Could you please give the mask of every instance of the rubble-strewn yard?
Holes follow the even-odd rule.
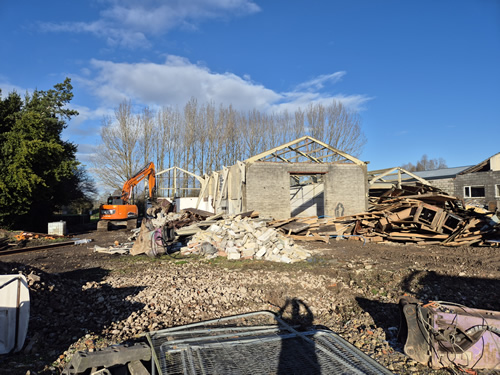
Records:
[[[31,293],[31,317],[26,347],[23,352],[0,357],[0,373],[19,374],[34,373],[58,373],[75,350],[91,350],[132,339],[140,333],[217,317],[265,309],[277,311],[293,298],[301,300],[313,312],[314,324],[327,326],[396,373],[447,373],[443,370],[432,370],[418,364],[403,354],[396,339],[399,322],[398,297],[405,293],[423,300],[442,300],[490,310],[500,311],[500,251],[493,247],[448,247],[433,245],[377,244],[346,240],[300,244],[313,253],[312,261],[288,264],[254,260],[231,261],[224,258],[207,259],[199,257],[178,258],[165,256],[155,260],[146,256],[111,255],[92,252],[95,245],[107,246],[117,242],[126,242],[130,233],[124,229],[108,232],[88,232],[79,238],[94,238],[94,243],[57,248],[28,253],[4,256],[0,260],[0,273],[24,273],[28,277]]]

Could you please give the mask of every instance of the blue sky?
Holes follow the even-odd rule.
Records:
[[[369,170],[398,166],[409,162],[416,163],[424,153],[430,158],[444,158],[450,167],[477,164],[500,150],[500,0],[307,0],[205,0],[145,1],[119,0],[39,1],[0,1],[0,87],[4,96],[14,89],[22,94],[35,88],[46,90],[68,77],[72,78],[75,96],[71,105],[81,113],[65,130],[64,137],[79,145],[78,157],[85,163],[99,139],[98,132],[103,116],[109,114],[125,99],[131,99],[137,106],[183,105],[193,96],[200,102],[212,101],[231,105],[242,110],[255,108],[261,111],[303,108],[309,103],[339,101],[360,112],[367,143],[359,159],[370,161]]]

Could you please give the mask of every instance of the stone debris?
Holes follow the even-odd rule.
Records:
[[[430,299],[452,300],[470,306],[500,311],[499,300],[491,297],[498,283],[498,264],[495,260],[496,252],[491,248],[477,248],[472,256],[470,250],[444,248],[439,251],[413,252],[403,258],[396,255],[400,249],[385,248],[383,258],[373,259],[373,249],[360,255],[364,247],[346,242],[335,243],[337,258],[318,258],[317,262],[289,265],[260,262],[254,267],[241,267],[233,262],[215,263],[194,258],[177,260],[166,257],[156,260],[145,259],[138,262],[121,262],[115,258],[97,257],[80,252],[77,270],[69,272],[39,269],[27,264],[0,262],[0,274],[23,273],[28,279],[31,301],[29,331],[25,348],[20,355],[7,355],[0,365],[0,373],[24,375],[29,370],[45,375],[58,375],[78,351],[94,352],[113,345],[134,341],[143,333],[219,317],[266,309],[279,313],[287,297],[300,299],[308,305],[314,317],[314,324],[324,325],[397,374],[429,374],[433,371],[405,355],[397,340],[399,313],[397,307],[398,297],[404,293],[417,296],[426,301]],[[292,305],[283,316],[293,318]],[[463,270],[466,277],[456,277]],[[466,252],[470,256],[457,259]],[[479,259],[485,262],[478,266]]]
[[[208,212],[195,209],[187,209],[178,213],[166,212],[160,208],[149,213],[157,215],[143,220],[139,229],[133,229],[133,235],[128,239],[134,242],[130,250],[131,255],[145,254],[154,257],[179,250],[182,255],[197,254],[210,258],[214,258],[218,256],[225,257],[229,260],[252,259],[288,263],[303,261],[311,257],[309,252],[296,245],[293,239],[286,237],[275,229],[267,226],[270,219],[257,218],[259,213],[252,211],[236,215],[212,214]]]
[[[242,219],[238,216],[224,216],[222,220],[210,225],[206,230],[200,230],[196,232],[186,246],[181,249],[181,254],[201,254],[208,258],[214,258],[218,256],[227,257],[228,260],[250,259],[289,263],[303,261],[311,257],[310,253],[296,244],[293,239],[286,237],[272,228],[267,227],[266,221],[246,217]]]
[[[133,244],[134,243],[127,243],[123,244],[113,246],[105,247],[95,245],[92,251],[96,252],[110,254],[128,255]]]
[[[126,345],[116,345],[93,352],[83,351],[79,351],[74,354],[71,360],[66,366],[62,373],[64,375],[72,375],[83,374],[87,369],[102,367],[108,368],[117,365],[121,365],[138,361],[151,361],[151,348],[145,343],[139,343],[130,346]],[[137,367],[137,363],[133,366]]]

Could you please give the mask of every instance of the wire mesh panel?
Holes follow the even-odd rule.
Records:
[[[241,375],[260,374],[391,374],[388,370],[332,332],[324,330],[310,330],[306,332],[300,332],[269,311],[255,312],[154,332],[147,336],[154,350],[153,356],[156,367],[162,375],[233,374]]]

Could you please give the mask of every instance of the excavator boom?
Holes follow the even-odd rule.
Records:
[[[132,177],[124,183],[122,190],[122,199],[124,203],[127,203],[131,197],[132,191],[135,186],[146,177],[148,177],[148,181],[149,197],[152,198],[154,194],[155,184],[155,170],[154,163],[150,162]]]

